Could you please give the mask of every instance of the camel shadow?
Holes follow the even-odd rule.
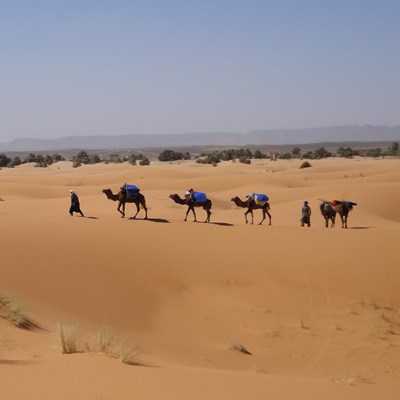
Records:
[[[166,219],[160,218],[146,218],[148,219],[142,218],[138,218],[130,217],[129,220],[146,221],[148,221],[158,223],[170,223],[170,221]]]
[[[229,227],[233,227],[234,225],[235,224],[220,222],[209,222],[209,224],[213,224],[215,225]]]
[[[160,218],[148,218],[147,221],[159,223],[170,223],[170,221],[166,219]]]
[[[348,229],[361,230],[368,229],[372,229],[375,227],[351,227]]]
[[[84,218],[88,219],[92,219],[96,220],[100,219],[98,217],[88,216],[90,217],[85,216]]]

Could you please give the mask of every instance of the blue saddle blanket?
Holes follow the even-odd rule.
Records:
[[[130,185],[126,184],[125,187],[126,192],[127,190],[127,197],[130,198],[137,198],[139,194],[140,189],[138,187],[134,185]]]
[[[252,195],[257,205],[258,204],[264,203],[268,202],[269,198],[266,194],[257,194],[255,193]]]
[[[205,193],[201,192],[194,192],[193,195],[194,201],[197,202],[203,202],[207,201],[207,197]]]

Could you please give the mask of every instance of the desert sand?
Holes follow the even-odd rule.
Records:
[[[400,163],[398,159],[326,159],[312,162],[312,168],[300,169],[301,160],[257,161],[250,165],[228,162],[216,166],[199,165],[192,161],[137,167],[126,164],[96,164],[73,169],[70,162],[61,162],[44,169],[28,164],[0,171],[0,217],[1,235],[0,292],[15,296],[22,303],[32,327],[21,330],[4,318],[0,319],[0,399],[158,399],[162,400],[211,399],[398,399],[400,395],[400,270],[399,260],[400,228]],[[185,208],[167,197],[173,193],[183,194],[190,187],[205,192],[213,202],[211,223],[192,223],[192,215],[184,222]],[[127,204],[127,217],[122,219],[116,209],[118,204],[107,199],[101,189],[110,188],[115,194],[124,181],[139,186],[148,204],[149,221],[143,220],[143,210],[133,221],[134,205]],[[103,326],[113,333],[115,342],[132,344],[142,349],[131,366],[107,354],[94,351],[89,343]],[[255,225],[245,224],[244,211],[229,201],[235,195],[243,198],[251,192],[267,193],[270,198],[272,225],[268,226],[268,218],[260,227],[261,211],[255,211]],[[338,217],[335,228],[325,228],[318,199],[348,199],[358,203],[349,216],[349,229],[342,229]],[[57,326],[60,322],[78,327],[79,353],[62,354],[57,349]],[[85,218],[68,215],[70,189],[77,191]],[[311,228],[300,227],[300,213],[303,200],[308,200],[312,209]],[[199,221],[205,220],[205,211],[196,209]],[[249,355],[235,349],[235,345],[248,349]]]

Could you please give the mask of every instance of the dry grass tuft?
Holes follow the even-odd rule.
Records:
[[[351,385],[362,384],[371,384],[372,382],[368,379],[361,376],[356,375],[356,376],[345,377],[341,378],[337,378],[333,379],[333,382],[339,384]]]
[[[248,351],[246,347],[240,343],[238,342],[234,343],[233,343],[231,347],[233,349],[247,355],[251,355],[252,353]]]
[[[400,326],[399,318],[398,314],[392,315],[387,314],[389,313],[382,312],[381,315],[380,315],[383,320],[391,325],[393,325]]]
[[[302,329],[308,330],[309,328],[309,327],[305,325],[304,321],[301,319],[300,321],[300,325]]]
[[[122,343],[118,348],[116,355],[116,356],[121,362],[125,364],[132,365],[136,363],[136,358],[142,351],[137,345],[133,345],[125,343]]]
[[[363,300],[359,303],[363,306],[372,308],[375,310],[379,310],[396,311],[393,307],[371,300]]]
[[[57,324],[57,337],[59,342],[57,347],[59,351],[63,354],[70,354],[78,352],[78,335],[79,335],[77,326],[73,325],[65,325],[62,323]]]
[[[114,343],[114,337],[111,332],[111,330],[107,327],[103,326],[98,332],[95,336],[94,339],[93,350],[99,352],[110,354],[112,353],[112,351]]]
[[[27,320],[24,310],[24,308],[20,302],[14,297],[8,295],[0,294],[0,316],[8,320],[18,327],[22,327],[26,324]]]
[[[80,339],[80,334],[76,325],[66,325],[60,322],[57,326],[57,333],[58,343],[56,349],[63,354],[70,354],[80,352],[93,352],[102,353],[113,358],[119,359],[122,363],[130,365],[139,365],[136,358],[142,351],[139,346],[126,343],[117,342],[114,336],[109,328],[104,326],[97,332],[92,341],[84,343]]]

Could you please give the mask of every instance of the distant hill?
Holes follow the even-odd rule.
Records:
[[[371,142],[400,141],[400,125],[391,127],[385,126],[342,126],[299,129],[280,129],[258,130],[244,134],[219,132],[209,133],[168,134],[162,135],[130,135],[76,136],[65,137],[54,139],[16,139],[8,143],[0,143],[0,151],[43,151],[73,149],[86,149],[90,150],[101,149],[123,149],[198,146],[236,146],[269,144],[274,145],[301,144],[327,142]]]

